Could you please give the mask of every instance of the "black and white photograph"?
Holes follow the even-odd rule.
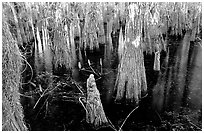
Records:
[[[54,2],[50,1],[19,1],[15,2],[5,1],[1,3],[1,59],[2,79],[1,100],[1,131],[202,131],[202,9],[202,2],[193,1],[187,2],[174,2],[111,1],[58,1]]]

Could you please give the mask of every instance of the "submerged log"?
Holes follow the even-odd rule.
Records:
[[[94,76],[92,73],[87,80],[87,101],[86,108],[87,110],[86,115],[86,119],[87,123],[91,124],[96,129],[101,127],[108,126],[108,121],[105,115],[102,104],[100,98],[100,94],[97,88]]]

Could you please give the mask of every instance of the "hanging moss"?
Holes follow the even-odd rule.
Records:
[[[14,39],[9,31],[10,31],[8,25],[6,21],[6,16],[3,15],[2,34],[2,85],[2,130],[5,131],[23,131],[28,129],[25,125],[24,120],[23,110],[20,101],[20,93],[19,93],[21,74],[21,68],[22,64],[21,59],[21,54],[18,48],[17,43]]]

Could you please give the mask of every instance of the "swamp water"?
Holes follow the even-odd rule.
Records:
[[[201,92],[202,82],[202,47],[196,43],[191,43],[188,39],[188,34],[182,39],[177,41],[172,38],[168,45],[169,53],[162,51],[161,54],[161,71],[153,71],[154,59],[154,54],[151,55],[144,53],[144,62],[146,73],[148,94],[146,97],[142,98],[137,109],[132,113],[123,126],[122,130],[157,130],[152,126],[159,126],[164,118],[161,118],[159,113],[163,110],[180,111],[180,107],[183,106],[196,111],[201,110],[202,102],[202,96]],[[77,102],[64,101],[59,98],[54,100],[51,102],[45,102],[49,96],[42,98],[34,110],[33,105],[38,101],[34,98],[22,98],[22,103],[24,107],[24,113],[26,122],[29,130],[78,130],[94,130],[87,124],[85,119],[86,113],[81,104]],[[118,130],[127,116],[135,107],[131,105],[121,104],[115,104],[114,99],[115,94],[114,89],[117,73],[118,57],[114,54],[109,54],[110,58],[109,57],[110,64],[103,64],[102,72],[102,76],[95,75],[97,87],[101,95],[101,99],[105,113],[107,117]],[[104,60],[103,54],[104,48],[99,48],[102,50],[93,52],[87,51],[87,58],[89,59],[94,70],[101,71],[100,58]],[[86,80],[91,73],[79,71],[79,76],[78,78],[79,82],[86,82]],[[66,92],[74,91],[72,87],[68,87]],[[111,128],[102,128],[98,130],[114,130]],[[194,122],[197,123],[199,118],[194,118]],[[86,85],[83,83],[83,90],[86,90]],[[159,130],[165,130],[164,128]]]

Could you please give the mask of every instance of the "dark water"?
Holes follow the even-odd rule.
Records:
[[[155,108],[160,111],[163,109],[167,110],[180,111],[180,107],[183,106],[187,106],[191,108],[192,109],[194,108],[201,109],[201,104],[202,98],[201,94],[202,81],[202,59],[201,61],[202,55],[202,50],[201,46],[194,42],[190,42],[190,35],[191,34],[187,33],[186,34],[182,40],[174,44],[173,42],[168,48],[169,50],[168,60],[166,63],[166,68],[164,72],[160,74],[159,79],[161,81],[156,84],[158,85],[154,87],[154,92],[153,97],[154,95],[153,103],[156,107]],[[198,101],[194,103],[194,107],[189,105],[189,104],[191,98],[195,99],[199,100]],[[196,95],[195,97],[196,93],[201,95]],[[192,95],[194,95],[194,96],[193,98]]]
[[[122,129],[125,130],[143,130],[139,124],[148,125],[148,124],[157,125],[161,124],[161,119],[158,113],[165,109],[170,110],[178,110],[182,106],[183,106],[197,110],[201,109],[202,101],[202,95],[201,91],[202,83],[202,62],[202,48],[196,43],[190,43],[187,35],[183,39],[176,41],[172,38],[168,45],[169,52],[161,51],[161,71],[153,71],[154,59],[154,54],[148,54],[144,52],[144,63],[146,71],[147,84],[148,92],[148,96],[142,99],[139,104],[139,108],[134,111],[128,119]],[[47,99],[53,99],[50,97],[44,97],[35,110],[33,106],[36,102],[37,98],[33,98],[23,98],[24,112],[27,125],[30,130],[94,130],[85,122],[85,111],[79,102],[75,102],[65,101],[58,99],[51,102],[43,102]],[[87,50],[87,58],[84,62],[84,67],[88,68],[87,60],[89,59],[92,67],[96,73],[100,73],[102,75],[97,75],[93,73],[95,75],[97,87],[101,95],[101,99],[105,113],[118,130],[127,115],[136,107],[131,105],[119,104],[115,104],[114,99],[115,93],[114,88],[117,72],[118,59],[116,54],[109,54],[109,63],[100,65],[100,58],[104,62],[104,48],[102,45],[99,50],[91,51]],[[76,69],[78,77],[74,77],[80,82],[85,82],[91,72],[77,71]],[[86,85],[83,83],[84,90],[86,90]],[[106,130],[112,130],[110,127]],[[67,90],[71,90],[71,88],[67,88]]]

